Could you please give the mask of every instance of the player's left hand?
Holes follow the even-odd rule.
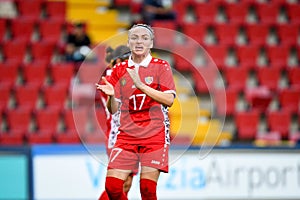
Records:
[[[135,86],[136,86],[136,88],[142,89],[140,88],[144,86],[144,84],[140,79],[138,72],[136,69],[136,68],[131,69],[129,68],[126,69],[133,81]]]

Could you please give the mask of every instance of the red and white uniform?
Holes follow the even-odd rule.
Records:
[[[157,102],[135,87],[130,75],[127,73],[126,68],[134,66],[134,64],[130,57],[130,60],[117,64],[108,81],[115,87],[115,96],[121,104],[120,126],[119,128],[118,139],[121,143],[134,144],[170,144],[169,131],[168,107]],[[139,75],[142,82],[152,88],[163,92],[172,93],[176,96],[175,90],[175,86],[170,65],[165,61],[160,59],[154,58],[150,55],[147,56],[139,66]]]
[[[115,97],[120,103],[119,127],[117,135],[117,140],[110,158],[109,167],[113,168],[128,169],[136,169],[134,168],[129,168],[133,166],[137,167],[136,159],[128,160],[129,157],[136,158],[136,154],[142,154],[145,156],[139,156],[139,162],[148,166],[159,168],[161,164],[162,171],[168,171],[167,166],[167,153],[170,140],[169,132],[170,124],[168,116],[168,107],[161,104],[151,98],[140,90],[136,88],[131,78],[126,69],[133,66],[138,67],[138,73],[142,82],[153,89],[176,95],[174,82],[170,65],[165,61],[157,58],[153,58],[150,54],[137,66],[129,57],[129,60],[117,64],[108,80],[114,87],[115,91]],[[121,154],[121,150],[126,150]],[[123,163],[125,159],[127,163]],[[133,151],[135,155],[132,154]]]
[[[120,123],[119,119],[120,111],[117,112],[113,114],[111,114],[108,110],[106,106],[106,104],[108,97],[105,93],[101,92],[101,101],[105,109],[106,121],[106,127],[105,132],[106,142],[105,146],[107,151],[108,157],[110,154],[110,152],[114,145],[116,141],[117,132],[120,125],[119,123]],[[112,69],[108,67],[104,72],[102,76],[105,76],[108,80],[112,72]]]

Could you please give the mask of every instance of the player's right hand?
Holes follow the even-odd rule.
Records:
[[[106,95],[110,96],[114,96],[115,92],[114,94],[114,87],[107,81],[105,77],[102,77],[102,80],[104,84],[100,84],[96,83],[95,86],[96,84],[96,89],[98,89],[105,93]]]

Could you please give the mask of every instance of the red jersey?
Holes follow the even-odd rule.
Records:
[[[120,108],[120,116],[119,114],[120,125],[117,138],[118,142],[133,144],[170,144],[169,130],[170,124],[168,116],[168,107],[159,103],[148,96],[140,90],[136,88],[131,78],[126,69],[134,64],[130,57],[129,60],[123,62],[116,65],[111,75],[108,80],[114,87],[115,91],[115,98],[121,103]],[[148,86],[156,90],[169,93],[176,95],[174,82],[171,68],[168,62],[157,58],[152,58],[149,54],[140,65],[138,71],[141,81]]]
[[[114,145],[116,141],[117,132],[120,125],[119,124],[119,116],[117,116],[121,113],[119,111],[111,115],[106,106],[106,104],[108,97],[105,93],[101,92],[101,101],[105,109],[106,119],[106,129],[105,133],[106,139],[106,147],[108,155],[110,154],[110,150]],[[109,79],[110,76],[112,72],[112,70],[109,66],[108,68],[106,68],[102,75]]]

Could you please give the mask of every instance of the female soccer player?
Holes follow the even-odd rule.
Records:
[[[131,55],[128,60],[117,64],[108,80],[104,76],[102,79],[105,84],[95,86],[109,96],[107,106],[110,112],[114,113],[120,110],[120,126],[118,130],[116,143],[111,151],[105,185],[106,191],[111,200],[128,200],[123,190],[123,183],[129,175],[140,167],[140,186],[141,196],[143,200],[157,200],[156,187],[160,172],[168,172],[168,153],[170,140],[169,131],[168,107],[172,106],[174,99],[176,95],[174,82],[170,65],[165,61],[151,56],[150,50],[153,46],[154,32],[150,26],[143,24],[136,24],[128,31],[128,45],[131,51]]]
[[[111,75],[113,66],[128,59],[130,51],[128,47],[124,45],[121,45],[113,49],[109,46],[106,50],[106,56],[105,60],[108,64],[107,68],[106,69],[103,74],[103,76],[108,77]],[[118,117],[119,112],[115,113],[116,114],[111,115],[107,109],[105,109],[106,116],[107,122],[106,139],[105,144],[108,157],[109,157],[111,150],[113,147],[115,143],[117,130],[119,126],[118,119],[119,115]],[[126,195],[126,197],[131,187],[134,173],[133,173],[126,179],[123,186],[123,190]],[[101,100],[103,104],[106,108],[106,103],[108,96],[105,94],[101,92]],[[98,200],[109,200],[109,198],[105,190],[100,196]]]

